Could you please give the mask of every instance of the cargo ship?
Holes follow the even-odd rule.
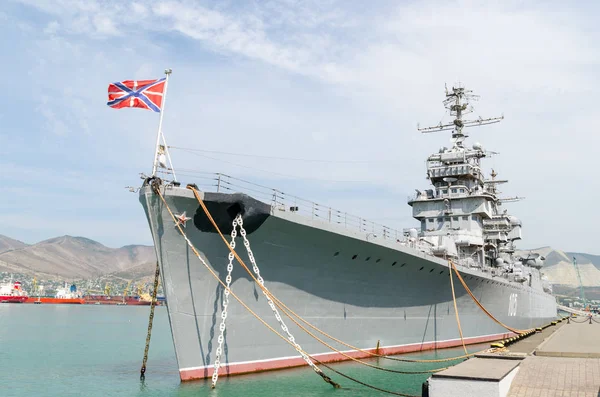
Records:
[[[28,299],[28,295],[22,288],[21,282],[18,281],[14,282],[10,281],[10,282],[0,285],[0,303],[24,303]]]
[[[200,190],[192,183],[183,187],[165,161],[166,145],[157,145],[152,172],[138,192],[153,238],[166,298],[171,330],[181,381],[211,377],[216,367],[222,374],[231,375],[305,365],[300,354],[259,322],[235,300],[228,301],[223,287],[208,270],[229,283],[233,292],[274,329],[280,329],[281,320],[250,276],[228,257],[229,251],[201,205],[201,201],[230,242],[242,232],[236,251],[248,265],[255,263],[269,291],[317,328],[355,347],[384,354],[395,354],[456,346],[502,339],[515,333],[492,319],[490,315],[511,328],[524,330],[542,326],[557,318],[557,304],[540,272],[544,258],[537,254],[517,255],[515,245],[521,238],[521,221],[502,207],[515,198],[501,198],[498,186],[508,181],[496,179],[496,172],[484,173],[483,160],[491,155],[480,143],[466,145],[467,128],[499,122],[501,118],[463,120],[470,107],[471,92],[460,86],[447,90],[443,103],[453,118],[452,122],[422,129],[422,133],[451,130],[451,144],[426,157],[426,176],[431,185],[406,200],[419,227],[398,230],[301,198],[221,174],[214,175],[214,187]],[[288,320],[286,328],[303,350],[325,363],[348,359],[327,348]],[[455,269],[474,296],[458,284],[454,301],[449,274]],[[334,343],[337,348],[358,357],[369,356],[365,354]],[[169,174],[164,180],[157,177],[157,168]],[[459,313],[463,337],[458,330],[455,312]]]
[[[84,298],[86,304],[119,305],[150,305],[150,301],[145,299],[140,296],[126,296],[128,297],[109,295],[85,295]]]
[[[84,304],[85,300],[81,296],[81,295],[77,290],[76,284],[72,284],[69,288],[65,282],[65,287],[57,289],[55,296],[53,297],[46,296],[28,297],[25,303],[42,304]]]

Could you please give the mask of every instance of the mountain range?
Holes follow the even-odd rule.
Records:
[[[116,248],[109,248],[93,240],[82,237],[64,236],[49,239],[30,245],[8,237],[0,235],[0,271],[20,273],[51,277],[75,279],[88,279],[108,274],[133,273],[143,276],[154,274],[156,258],[153,246],[131,245]]]

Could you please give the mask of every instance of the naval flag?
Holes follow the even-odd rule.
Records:
[[[161,112],[166,78],[154,80],[128,80],[120,82],[115,82],[108,85],[108,100],[107,105],[113,108],[118,109],[129,107],[134,107],[146,109],[156,112]]]

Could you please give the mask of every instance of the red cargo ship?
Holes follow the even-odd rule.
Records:
[[[28,297],[25,303],[44,304],[85,304],[85,299],[81,297],[80,293],[77,292],[77,288],[74,284],[69,287],[68,288],[65,282],[65,287],[58,289],[54,297],[41,296],[35,297]]]
[[[85,304],[85,299],[81,298],[66,298],[44,297],[28,297],[25,303],[44,304]]]
[[[6,284],[0,285],[0,303],[23,303],[28,299],[27,293],[23,290],[21,286],[21,282],[18,281],[13,283],[12,281]]]

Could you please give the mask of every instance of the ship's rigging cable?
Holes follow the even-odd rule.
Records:
[[[191,154],[211,160],[217,161],[238,167],[258,171],[265,173],[284,177],[289,178],[305,180],[310,180],[323,182],[340,183],[358,183],[362,184],[369,183],[372,181],[366,180],[359,181],[353,180],[335,180],[319,178],[315,178],[308,176],[303,176],[287,174],[255,167],[245,165],[221,159],[204,155],[196,152],[188,151]],[[188,170],[188,172],[197,172],[192,170]],[[201,173],[205,173],[202,170]]]
[[[245,231],[243,228],[243,221],[239,218],[238,223],[241,229],[240,232],[244,238],[244,244],[248,250],[248,255],[253,265],[253,270],[257,273],[257,277],[251,272],[246,264],[239,256],[235,250],[231,248],[199,195],[197,190],[192,186],[188,185],[188,187],[194,194],[210,222],[211,222],[226,245],[242,266],[259,286],[267,298],[270,296],[277,306],[299,327],[316,340],[333,351],[347,358],[372,368],[390,372],[405,374],[434,373],[444,370],[445,368],[423,371],[406,371],[394,370],[373,365],[360,360],[336,349],[319,338],[296,321],[290,314],[291,313],[317,331],[334,340],[339,341],[339,340],[330,336],[309,323],[290,309],[282,302],[277,298],[265,287],[255,262],[254,257],[249,247],[249,242],[245,236]],[[422,362],[442,362],[455,360],[456,358],[451,359],[433,360],[418,360]],[[369,352],[361,349],[355,348],[340,341],[341,343],[357,350],[372,354]],[[383,357],[393,359],[393,358],[373,353],[374,356]],[[408,361],[399,359],[396,361]]]
[[[467,292],[479,308],[480,308],[494,321],[506,329],[514,333],[518,334],[522,334],[527,332],[530,330],[521,330],[510,327],[503,323],[491,314],[479,301],[474,295],[458,271],[454,263],[449,259],[449,264],[452,268],[457,276],[457,277]]]
[[[383,358],[395,361],[421,363],[430,363],[447,362],[467,358],[473,356],[478,353],[469,353],[461,356],[439,359],[414,359],[393,357],[376,353],[353,346],[330,335],[316,327],[296,313],[277,298],[277,297],[272,296],[273,300],[278,303],[278,306],[283,310],[290,313],[311,328],[334,341],[339,343],[354,350],[359,351],[368,355],[379,358]],[[194,187],[188,186],[193,192],[208,218],[211,221],[223,240],[227,243],[222,234],[208,210],[205,206],[197,191]],[[260,287],[260,283],[250,271],[244,262],[230,246],[230,253],[233,253],[238,261],[245,269],[254,280]]]
[[[369,384],[347,375],[337,370],[315,358],[302,350],[298,344],[294,344],[267,323],[243,302],[219,277],[208,265],[200,255],[185,233],[182,227],[171,210],[158,185],[154,183],[153,187],[155,192],[161,199],[166,208],[178,229],[189,247],[205,267],[211,274],[224,288],[228,289],[231,295],[249,312],[270,330],[297,350],[303,357],[307,357],[306,362],[324,381],[330,384],[335,388],[342,388],[339,384],[335,382],[329,377],[317,366],[310,360],[312,360],[335,373],[345,378],[371,389],[385,393],[402,397],[419,397],[419,396],[383,389]],[[240,260],[234,250],[233,254]]]
[[[449,265],[449,275],[453,301],[455,312],[456,320],[462,344],[465,354],[468,354],[463,335],[462,328],[460,322],[458,311],[453,280],[452,270],[450,267],[450,263]]]
[[[357,164],[374,163],[393,164],[397,164],[397,162],[390,160],[336,160],[320,159],[312,158],[314,159],[302,158],[288,157],[276,156],[258,155],[246,153],[238,153],[219,151],[200,149],[187,148],[169,145],[168,149],[176,149],[188,152],[196,152],[227,155],[238,157],[247,157],[291,161],[321,163],[350,163]]]
[[[238,297],[219,277],[210,267],[202,257],[188,238],[180,223],[172,212],[157,183],[154,183],[153,188],[154,192],[160,197],[176,226],[186,242],[188,246],[205,267],[210,273],[243,307],[264,325],[300,353],[310,367],[326,382],[330,384],[335,388],[340,388],[341,386],[328,377],[320,368],[315,365],[313,361],[314,359],[307,353],[296,343],[294,343],[281,334],[267,323]]]
[[[145,379],[146,366],[147,362],[152,330],[153,325],[153,321],[156,303],[157,294],[160,275],[160,269],[158,261],[157,261],[155,273],[155,277],[154,281],[152,294],[151,299],[151,303],[149,319],[145,348],[144,352],[143,361],[140,372],[140,379]]]

